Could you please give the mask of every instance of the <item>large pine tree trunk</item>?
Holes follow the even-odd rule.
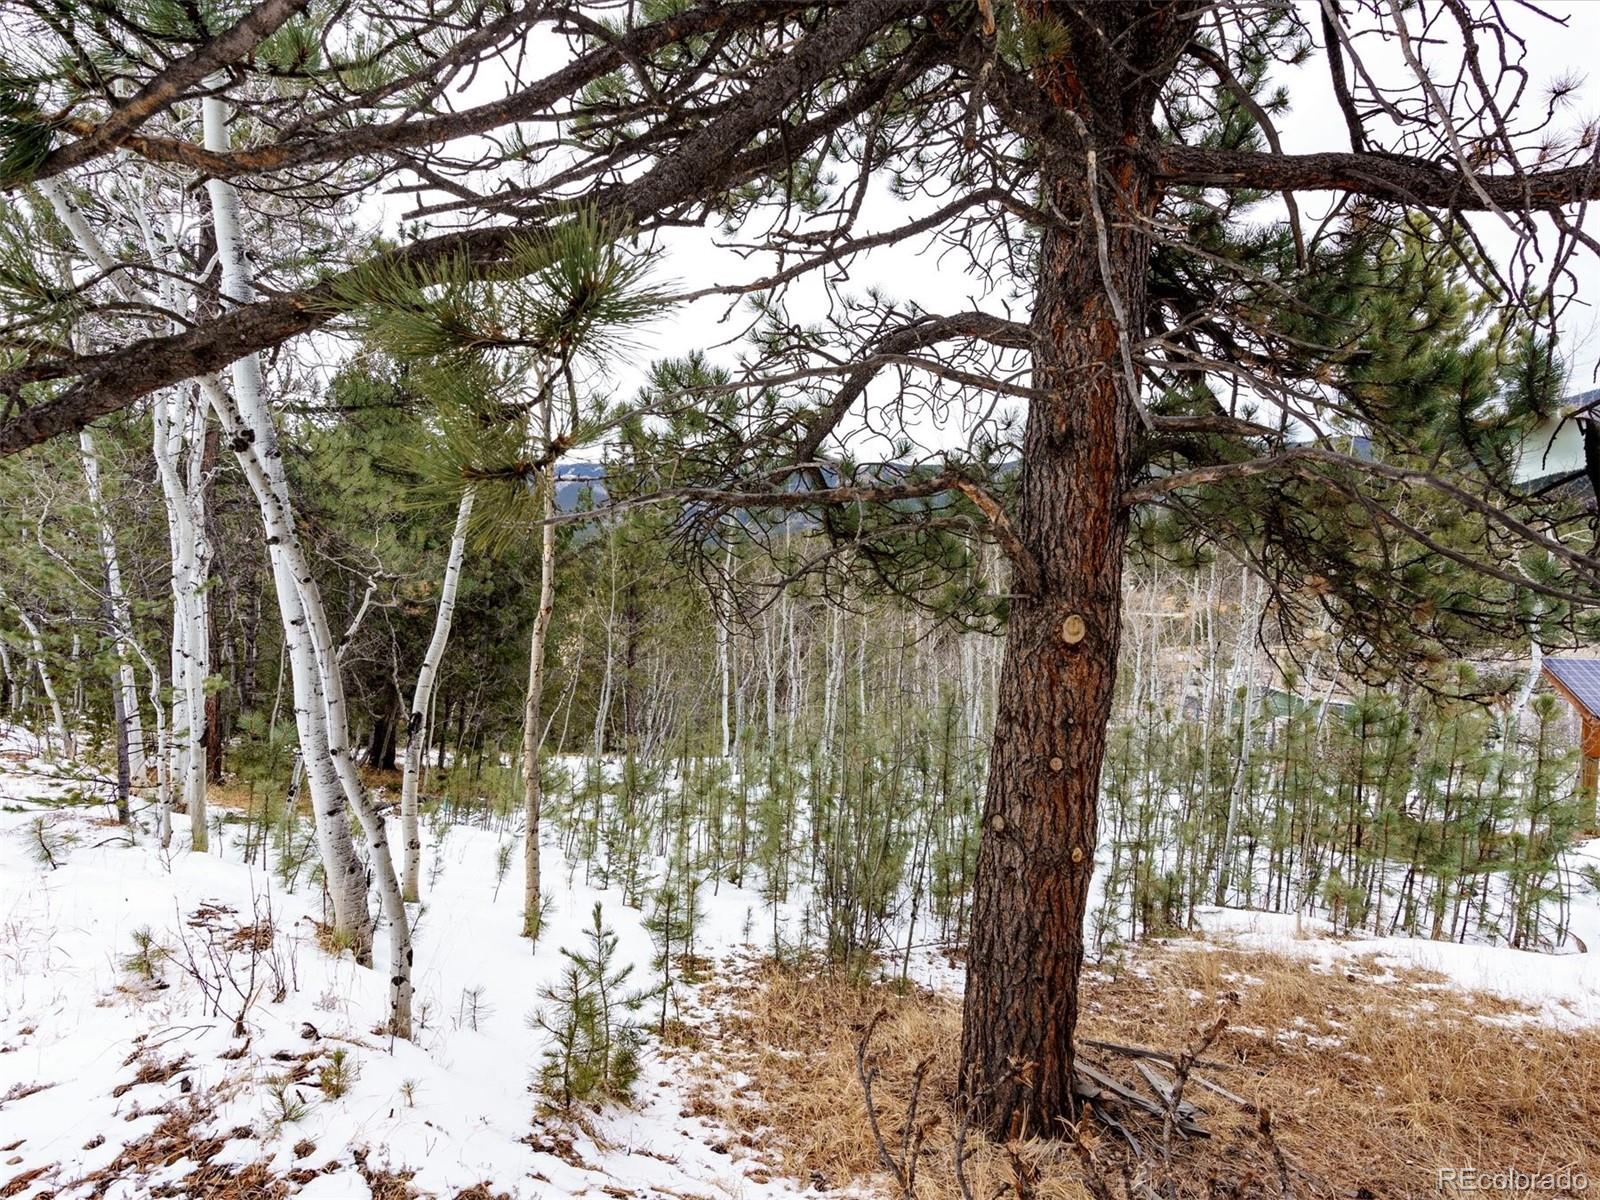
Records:
[[[1128,516],[1121,499],[1132,481],[1140,418],[1131,382],[1130,343],[1143,329],[1155,183],[1134,147],[1146,136],[1154,99],[1189,31],[1187,4],[1132,3],[1057,7],[1068,34],[1061,52],[1035,75],[1061,120],[1061,139],[1041,146],[1041,195],[1058,220],[1044,236],[1032,319],[1034,387],[1022,456],[1017,533],[1038,564],[1038,585],[1013,603],[1002,665],[975,887],[962,1044],[962,1089],[978,1123],[999,1134],[1051,1136],[1074,1117],[1073,1050],[1085,912],[1095,854],[1097,793],[1117,672],[1121,586]]]
[[[1094,261],[1092,253],[1054,271],[1059,288],[1042,288],[1034,327],[1042,334],[1034,385],[1050,395],[1033,403],[1026,436],[1018,532],[1039,562],[1042,587],[1037,595],[1014,601],[1002,666],[976,880],[963,1035],[963,1063],[968,1093],[989,1128],[1015,1134],[1047,1134],[1072,1115],[1072,1048],[1086,900],[1094,859],[1097,790],[1116,675],[1126,517],[1119,500],[1128,481],[1133,418],[1113,359],[1095,350],[1115,333],[1105,327],[1064,330],[1093,299],[1091,282],[1070,279]],[[1065,236],[1052,235],[1045,261],[1060,265]]]

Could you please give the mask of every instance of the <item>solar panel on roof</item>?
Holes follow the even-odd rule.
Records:
[[[1600,716],[1600,659],[1561,658],[1544,660],[1543,668],[1584,706],[1592,716]]]

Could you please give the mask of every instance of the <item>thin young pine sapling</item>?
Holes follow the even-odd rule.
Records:
[[[679,842],[669,860],[665,879],[655,893],[651,910],[643,922],[657,951],[651,966],[661,977],[659,988],[660,999],[659,1036],[666,1036],[669,1010],[676,1002],[676,984],[694,982],[697,973],[693,950],[696,930],[701,911],[700,896],[701,882],[688,860],[686,844]]]
[[[650,995],[626,987],[634,968],[632,963],[617,965],[617,934],[605,924],[600,903],[594,906],[583,949],[561,948],[566,961],[560,979],[540,991],[543,1005],[529,1016],[530,1026],[547,1034],[552,1040],[535,1077],[537,1091],[552,1108],[567,1109],[576,1103],[628,1100],[640,1073],[639,1051],[643,1035],[635,1016]]]

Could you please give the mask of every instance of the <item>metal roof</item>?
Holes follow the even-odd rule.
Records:
[[[1580,418],[1595,419],[1596,410],[1600,405],[1600,389],[1592,389],[1563,398],[1562,404],[1567,414]]]
[[[1571,700],[1583,708],[1589,717],[1600,717],[1600,659],[1586,658],[1546,658],[1543,663],[1543,670]]]

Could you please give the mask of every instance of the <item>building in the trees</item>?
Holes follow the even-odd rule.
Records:
[[[1600,419],[1600,388],[1567,397],[1558,410],[1547,417],[1532,430],[1519,446],[1513,471],[1513,481],[1535,494],[1546,492],[1584,480],[1585,476],[1600,477]],[[1591,444],[1595,447],[1595,472],[1590,472],[1586,447]]]
[[[1579,784],[1581,793],[1593,804],[1597,796],[1597,786],[1600,782],[1600,658],[1546,658],[1543,663],[1543,675],[1573,708],[1579,717],[1581,761]]]

